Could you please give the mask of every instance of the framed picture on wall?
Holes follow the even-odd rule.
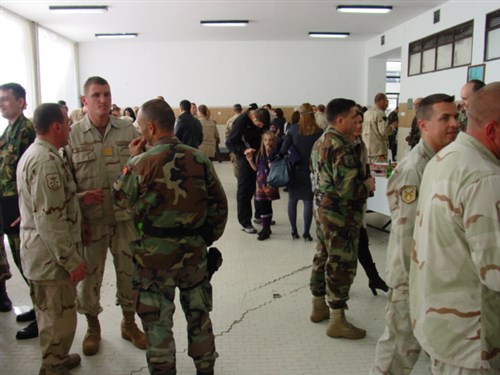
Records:
[[[468,67],[467,76],[467,81],[474,80],[480,80],[484,82],[485,72],[485,64],[481,64],[477,65],[472,65]]]

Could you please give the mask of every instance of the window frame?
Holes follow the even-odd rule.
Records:
[[[500,23],[499,21],[498,25],[494,26],[493,27],[489,25],[492,19],[495,18],[500,17],[500,8],[496,10],[486,14],[485,24],[485,28],[484,53],[483,60],[484,62],[488,61],[492,61],[500,59],[500,54],[496,57],[488,59],[487,57],[488,39],[489,33],[492,31],[500,28]]]
[[[472,64],[472,59],[474,28],[474,19],[473,19],[455,26],[427,36],[415,41],[409,43],[408,52],[408,62],[407,73],[408,77],[431,73],[470,65]],[[457,42],[470,38],[471,40],[470,60],[468,63],[455,65],[455,52]],[[451,61],[449,66],[442,68],[438,68],[438,62],[439,58],[438,51],[439,47],[443,46],[451,44]],[[423,72],[424,52],[434,50],[434,65],[433,69]],[[417,53],[420,54],[420,64],[418,72],[411,74],[411,57]],[[451,40],[446,39],[447,34],[451,34]],[[440,37],[444,39],[444,41],[440,41]],[[426,43],[430,44],[430,46],[426,47]],[[464,29],[469,31],[463,32]]]

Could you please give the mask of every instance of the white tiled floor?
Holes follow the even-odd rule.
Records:
[[[236,217],[236,186],[230,163],[224,162],[215,166],[226,190],[230,207],[229,220],[223,238],[215,244],[223,253],[224,261],[222,268],[213,278],[214,296],[214,309],[212,314],[218,357],[215,374],[234,375],[285,375],[289,374],[322,375],[367,374],[373,360],[375,345],[383,330],[386,298],[383,292],[374,297],[367,286],[367,278],[361,268],[351,289],[348,317],[353,323],[367,330],[367,338],[356,341],[329,338],[325,333],[327,322],[316,324],[310,322],[311,299],[308,286],[314,243],[291,239],[286,211],[287,193],[282,193],[282,199],[273,203],[276,223],[271,239],[261,242],[257,241],[256,236],[241,232]],[[82,354],[82,365],[71,372],[76,375],[147,375],[145,352],[137,349],[121,338],[119,329],[121,316],[120,307],[114,306],[115,282],[112,262],[109,256],[101,300],[105,311],[100,316],[103,339],[100,352],[93,357],[83,357],[80,345],[86,329],[85,317],[79,316],[78,327],[72,351]],[[23,326],[15,321],[15,313],[0,313],[0,375],[29,375],[39,373],[40,353],[37,340],[15,341],[15,332]],[[191,359],[187,356],[185,322],[182,311],[179,307],[175,315],[174,332],[177,344],[177,368],[180,375],[196,373]],[[15,306],[31,306],[27,288],[15,268],[14,277],[7,282],[8,292]],[[389,235],[369,228],[372,254],[382,275],[385,268],[385,250]],[[412,374],[422,375],[427,373],[428,359],[422,355]],[[383,224],[387,218],[369,213],[368,223]],[[303,209],[299,203],[299,213]]]

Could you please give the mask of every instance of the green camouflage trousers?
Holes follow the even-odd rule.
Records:
[[[337,228],[320,223],[317,219],[316,231],[317,239],[316,253],[313,259],[313,264],[310,281],[310,289],[313,296],[322,297],[326,294],[329,307],[334,309],[347,308],[346,302],[349,298],[349,291],[355,276],[357,267],[357,260],[359,228],[355,227],[349,228]]]
[[[13,259],[24,279],[20,255],[20,248],[19,225],[15,227],[9,226],[19,217],[18,196],[9,196],[7,197],[0,197],[0,280],[4,280],[8,279],[12,276],[9,265],[4,242],[4,235],[6,235],[10,246]],[[25,279],[26,283],[29,282]]]
[[[389,290],[388,299],[385,312],[385,320],[386,326],[383,334],[378,341],[376,348],[375,362],[370,371],[371,375],[379,374],[398,375],[407,375],[411,373],[414,366],[418,359],[421,348],[418,342],[414,336],[410,317],[408,285]]]
[[[13,259],[21,274],[24,278],[21,261],[20,254],[20,238],[18,232],[12,232],[6,235],[4,235],[3,231],[0,227],[0,280],[5,280],[10,279],[12,275],[10,271],[10,266],[7,258],[6,251],[4,243],[4,237],[7,236]],[[25,279],[26,283],[28,281]]]
[[[138,234],[132,220],[119,222],[114,225],[91,225],[90,229],[92,237],[90,243],[84,246],[80,254],[88,267],[85,279],[78,284],[78,312],[82,314],[98,315],[102,310],[100,302],[100,294],[108,249],[110,250],[113,257],[113,262],[115,269],[117,283],[116,304],[121,306],[122,310],[127,311],[134,311],[132,303],[132,276],[133,270],[130,243],[138,238]]]
[[[136,302],[136,311],[142,321],[147,340],[147,350],[146,355],[150,374],[159,375],[176,375],[176,353],[175,342],[172,331],[175,306],[174,300],[176,287],[180,287],[180,302],[187,322],[188,344],[188,354],[193,360],[196,368],[201,372],[207,372],[213,369],[218,354],[215,350],[214,336],[209,313],[212,308],[212,288],[208,279],[204,279],[200,284],[194,286],[188,285],[185,280],[189,279],[190,267],[167,271],[145,268],[136,265],[136,271],[134,275],[134,298]]]
[[[30,281],[30,293],[36,315],[39,332],[39,342],[41,347],[42,357],[42,368],[45,368],[47,375],[65,373],[64,362],[67,358],[74,339],[77,324],[76,305],[76,290],[74,285],[69,278],[62,280]]]

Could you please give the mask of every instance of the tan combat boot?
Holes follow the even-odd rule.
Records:
[[[327,335],[331,337],[337,338],[358,339],[363,339],[366,335],[366,331],[362,329],[358,328],[354,326],[346,320],[345,315],[345,309],[331,309],[330,317],[330,321],[327,330]]]
[[[99,351],[99,347],[101,338],[101,331],[99,321],[97,316],[93,316],[89,314],[86,314],[88,324],[88,328],[82,344],[82,349],[84,354],[88,356],[94,355]]]
[[[312,313],[311,314],[310,318],[311,322],[318,323],[323,321],[329,318],[330,316],[330,312],[329,308],[326,303],[324,297],[313,297],[312,301],[313,305]]]
[[[134,346],[140,349],[146,349],[146,341],[145,334],[141,331],[140,331],[135,322],[134,315],[135,313],[131,311],[123,311],[123,319],[121,323],[121,332],[122,338],[126,340],[131,341]]]

